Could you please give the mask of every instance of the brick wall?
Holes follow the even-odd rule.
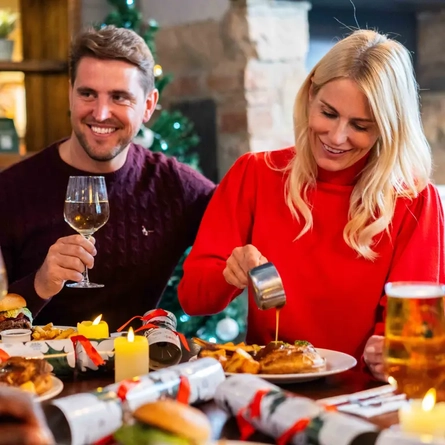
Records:
[[[422,106],[422,117],[426,135],[432,147],[434,166],[433,180],[438,184],[445,184],[445,53],[442,48],[445,40],[445,10],[441,12],[425,12],[418,15],[418,36],[417,59],[417,76],[421,90]]]
[[[173,72],[175,80],[164,93],[164,100],[171,103],[206,98],[214,100],[217,107],[218,158],[220,178],[240,155],[249,151],[260,151],[280,148],[293,143],[292,111],[295,95],[306,74],[305,63],[309,37],[307,13],[309,9],[309,3],[269,0],[232,0],[227,11],[221,20],[212,19],[162,28],[157,36],[158,59],[166,72]]]

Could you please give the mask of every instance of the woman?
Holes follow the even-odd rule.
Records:
[[[179,297],[185,312],[192,315],[218,313],[247,286],[247,271],[270,260],[280,273],[287,296],[287,303],[281,312],[279,339],[292,342],[296,339],[310,340],[316,347],[339,350],[361,358],[365,348],[365,360],[374,376],[383,379],[382,356],[384,306],[383,286],[387,281],[413,280],[444,281],[443,218],[441,203],[436,189],[429,181],[431,166],[430,149],[423,133],[419,112],[418,94],[409,53],[401,44],[371,30],[359,30],[337,43],[313,69],[301,87],[295,102],[295,147],[268,153],[250,153],[241,157],[230,170],[217,189],[204,217],[194,247],[184,265],[184,277],[179,287]],[[275,311],[259,311],[250,295],[247,342],[265,344],[274,339]]]

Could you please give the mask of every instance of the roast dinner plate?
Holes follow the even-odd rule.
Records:
[[[58,378],[54,376],[51,376],[52,382],[52,388],[47,391],[36,397],[36,401],[42,402],[46,400],[48,400],[58,395],[62,392],[64,386],[62,381]]]
[[[253,374],[256,376],[272,383],[295,383],[312,381],[320,378],[344,372],[352,368],[357,364],[357,360],[348,354],[337,351],[326,349],[316,348],[317,352],[326,360],[326,369],[322,371],[317,371],[306,373],[282,374]],[[237,373],[226,373],[226,376],[237,375]]]

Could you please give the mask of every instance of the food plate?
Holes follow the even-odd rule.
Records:
[[[77,330],[77,327],[73,326],[55,325],[53,325],[53,328],[58,329],[65,330],[69,329],[73,329]],[[46,325],[36,325],[32,327],[38,327],[42,328]]]
[[[43,393],[35,399],[40,402],[51,399],[52,398],[56,396],[62,392],[64,386],[62,381],[58,378],[54,376],[51,376],[52,380],[52,388],[47,391]]]
[[[317,352],[326,359],[326,370],[317,372],[288,374],[253,374],[256,376],[273,383],[294,383],[307,382],[331,375],[337,374],[348,370],[352,368],[357,364],[357,360],[353,357],[345,353],[327,349],[316,348]],[[226,376],[237,375],[234,373],[226,373]]]

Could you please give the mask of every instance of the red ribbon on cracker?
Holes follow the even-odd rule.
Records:
[[[164,316],[166,317],[168,316],[168,312],[162,309],[157,309],[153,311],[150,314],[143,316],[138,315],[133,317],[116,330],[118,331],[116,332],[121,332],[126,326],[134,320],[139,319],[143,321],[148,321],[156,317]]]
[[[77,342],[78,342],[84,347],[85,351],[88,356],[96,366],[99,366],[105,364],[105,360],[101,356],[91,343],[89,339],[82,335],[76,335],[71,337],[71,340],[73,343],[75,351]]]
[[[6,361],[10,358],[9,354],[5,351],[1,349],[0,350],[0,363],[4,361]]]
[[[117,396],[123,401],[125,402],[128,391],[129,391],[140,383],[140,379],[136,377],[132,379],[130,379],[124,380],[120,382],[117,392]]]
[[[182,333],[172,330],[171,331],[171,332],[178,336],[183,346],[186,350],[190,352],[190,348],[187,341],[185,337]],[[151,323],[148,323],[139,328],[135,330],[135,333],[145,330],[150,329],[154,329],[159,328],[159,326]]]
[[[279,445],[287,445],[291,440],[294,435],[303,431],[306,429],[310,422],[310,418],[302,418],[304,419],[300,419],[295,423],[279,437],[276,440],[276,444]]]
[[[188,405],[189,403],[191,391],[189,379],[185,376],[181,375],[180,378],[180,382],[176,399],[177,401]]]
[[[272,390],[269,388],[266,389],[262,389],[257,391],[254,396],[251,402],[246,406],[240,409],[236,417],[237,422],[241,437],[241,442],[246,440],[255,432],[255,428],[250,421],[261,416],[261,404],[263,397]],[[245,419],[249,414],[250,420]]]

